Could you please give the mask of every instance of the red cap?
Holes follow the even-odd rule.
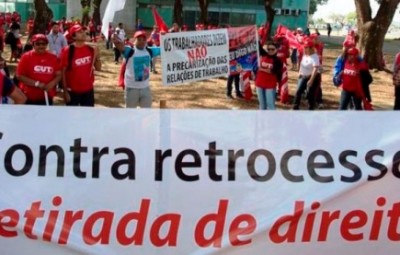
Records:
[[[48,41],[47,37],[43,34],[36,34],[32,36],[31,41],[33,43],[40,41],[44,41],[44,42],[48,43]]]
[[[346,40],[345,42],[344,40],[343,47],[347,48],[351,48],[355,47],[355,46],[354,42],[350,41],[351,40]]]
[[[316,33],[314,33],[310,35],[310,38],[315,39],[315,38],[319,38],[319,35]]]
[[[141,30],[136,32],[135,31],[134,38],[142,37],[147,38],[147,36],[145,32]]]
[[[86,30],[86,28],[78,24],[77,24],[75,25],[74,25],[69,29],[69,33],[73,36],[76,32],[79,32],[83,30]]]
[[[357,48],[353,47],[347,50],[347,54],[350,55],[356,56],[359,55],[359,50]]]

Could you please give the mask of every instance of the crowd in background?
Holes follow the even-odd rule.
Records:
[[[149,78],[151,73],[157,73],[154,62],[155,48],[160,47],[160,34],[188,31],[188,26],[174,23],[168,31],[161,30],[156,24],[148,36],[141,21],[137,22],[132,42],[124,29],[123,22],[114,27],[110,23],[107,36],[101,34],[101,24],[96,24],[92,18],[87,26],[82,26],[79,20],[68,20],[50,21],[46,34],[35,34],[23,47],[21,41],[21,16],[15,12],[0,14],[0,50],[4,53],[4,45],[8,45],[11,52],[9,62],[18,62],[16,73],[12,80],[5,59],[0,58],[0,92],[5,104],[8,98],[15,103],[21,103],[41,105],[52,105],[57,90],[63,91],[65,105],[84,106],[94,106],[94,70],[101,70],[101,58],[99,49],[95,43],[99,40],[105,41],[106,49],[113,49],[115,65],[121,63],[120,84],[125,88],[125,107],[151,107],[152,99]],[[289,66],[298,73],[297,87],[293,102],[293,110],[300,109],[302,99],[306,99],[309,110],[323,108],[322,73],[324,44],[321,42],[318,30],[312,33],[307,29],[298,28],[294,31],[280,30],[272,38],[266,39],[265,27],[261,26],[258,31],[260,40],[260,64],[257,71],[253,76],[260,110],[276,110],[276,99],[287,105],[289,99],[287,86]],[[373,80],[367,64],[363,60],[357,47],[358,37],[354,31],[350,31],[343,43],[343,49],[334,66],[331,82],[342,89],[339,105],[339,109],[372,110],[372,98],[369,87]],[[237,98],[243,98],[243,92],[239,85],[242,74],[236,70],[231,70],[227,80],[226,97],[233,100],[232,92],[234,85]],[[395,109],[400,110],[400,53],[395,58],[393,73],[393,83],[395,87]],[[26,21],[26,31],[29,35],[34,29],[33,18]],[[205,26],[197,23],[195,30],[214,29],[218,26]]]

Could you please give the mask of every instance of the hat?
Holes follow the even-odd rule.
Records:
[[[141,30],[136,32],[135,31],[134,38],[142,37],[147,38],[147,36],[145,32]]]
[[[355,47],[355,43],[353,41],[348,40],[344,41],[343,46],[343,47],[347,48],[351,48]]]
[[[299,27],[295,30],[298,31],[302,31],[304,30],[300,27]]]
[[[70,33],[73,37],[74,35],[74,34],[83,30],[86,30],[86,27],[84,27],[78,24],[74,25],[69,29],[69,35]]]
[[[33,43],[40,41],[44,41],[44,42],[48,43],[48,41],[47,37],[43,34],[36,34],[32,36],[31,41]]]
[[[359,55],[359,50],[357,48],[353,47],[347,50],[347,52],[348,55],[356,56]]]

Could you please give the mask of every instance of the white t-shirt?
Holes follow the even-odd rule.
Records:
[[[309,76],[312,74],[313,70],[314,67],[318,67],[320,64],[320,62],[318,54],[315,53],[309,56],[305,55],[304,55],[300,64],[300,67],[299,74],[303,76]]]
[[[131,88],[144,88],[149,87],[150,69],[151,58],[149,52],[145,49],[140,50],[135,47],[134,48],[135,51],[133,56],[129,58],[126,67],[124,81],[126,87]],[[131,48],[126,46],[123,54],[126,60],[131,49]]]

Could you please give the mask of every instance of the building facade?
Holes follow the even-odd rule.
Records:
[[[34,7],[33,0],[0,0],[0,12],[12,12],[16,11],[21,14],[22,22],[26,22],[29,17],[34,17],[35,11]],[[67,0],[46,0],[49,7],[53,12],[54,19],[56,20],[60,19],[66,15],[66,4]],[[75,0],[68,0],[73,1]],[[75,1],[78,2],[80,1]]]
[[[252,25],[255,24],[260,25],[265,23],[266,19],[266,15],[264,7],[264,0],[211,0],[209,6],[208,11],[209,23],[215,25],[223,25],[228,24],[232,26]],[[310,0],[275,0],[274,7],[276,14],[273,26],[276,27],[279,23],[292,28],[301,27],[305,28],[308,23],[308,17]],[[137,0],[137,16],[144,23],[145,27],[151,27],[154,23],[150,7],[156,5],[160,14],[168,25],[172,25],[173,10],[174,0]],[[183,0],[183,13],[184,23],[193,29],[195,25],[199,20],[200,12],[197,0]]]

